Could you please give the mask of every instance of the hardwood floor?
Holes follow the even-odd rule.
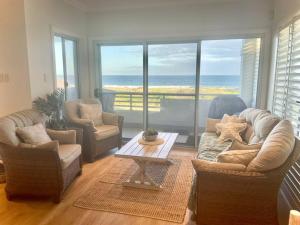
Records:
[[[100,211],[96,211],[83,209],[72,206],[73,202],[92,185],[98,174],[102,173],[107,168],[113,165],[113,150],[106,155],[102,157],[92,164],[85,164],[83,167],[83,172],[81,176],[76,179],[66,192],[61,203],[57,204],[52,203],[51,200],[43,199],[44,200],[15,199],[10,202],[6,200],[4,189],[5,185],[3,184],[0,185],[0,224],[3,225],[55,225],[132,225],[179,225],[174,223],[146,218]],[[178,148],[178,147],[171,151],[173,155],[188,156],[192,156],[196,154],[196,151],[192,149]],[[195,222],[190,220],[190,212],[188,209],[183,224],[195,225]]]

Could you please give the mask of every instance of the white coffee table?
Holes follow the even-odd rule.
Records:
[[[161,132],[158,134],[158,138],[162,138],[165,142],[163,144],[154,146],[147,145],[143,145],[139,144],[138,140],[142,137],[142,132],[137,135],[120,149],[120,150],[116,152],[115,156],[122,158],[130,158],[134,160],[139,167],[135,174],[127,181],[123,183],[124,186],[128,186],[132,187],[149,189],[158,190],[162,187],[158,184],[146,173],[146,168],[149,164],[158,163],[169,165],[172,163],[168,158],[168,156],[176,140],[178,133],[167,133]]]

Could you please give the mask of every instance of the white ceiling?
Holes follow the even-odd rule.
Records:
[[[244,1],[248,1],[246,0],[63,0],[66,2],[78,8],[87,12],[96,12],[113,10],[117,10],[135,8],[142,8],[160,6],[176,5],[191,4],[196,4],[194,3],[203,4],[216,3],[227,2]]]

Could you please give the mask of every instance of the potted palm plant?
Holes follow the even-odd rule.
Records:
[[[47,116],[46,126],[49,128],[54,129],[59,129],[57,130],[65,129],[66,125],[66,121],[63,115],[63,109],[65,97],[65,94],[63,89],[56,89],[51,93],[46,95],[45,98],[38,97],[37,99],[33,101],[33,107],[39,111]]]

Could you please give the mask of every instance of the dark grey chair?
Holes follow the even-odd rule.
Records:
[[[212,100],[209,110],[208,117],[211,118],[216,119],[220,119],[222,118],[224,114],[232,115],[237,114],[241,112],[248,107],[246,106],[245,102],[239,97],[234,95],[223,95],[217,97]]]

